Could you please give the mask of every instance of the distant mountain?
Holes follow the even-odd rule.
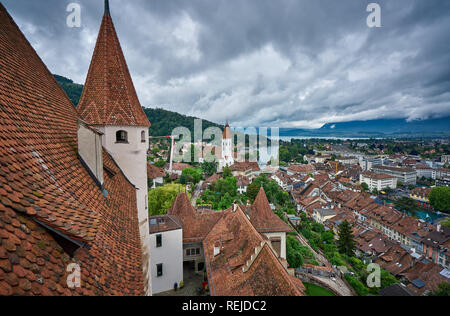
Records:
[[[169,111],[162,109],[157,109],[143,108],[152,125],[150,129],[150,136],[169,136],[176,127],[187,127],[190,131],[193,138],[194,135],[194,121],[196,118],[187,116],[174,112]],[[74,83],[73,80],[58,75],[54,75],[55,78],[75,106],[77,106],[81,97],[83,85]],[[218,127],[223,130],[224,126],[209,121],[203,120],[202,123],[203,131],[210,127]]]
[[[281,129],[280,135],[292,137],[298,136],[317,137],[401,137],[424,136],[446,136],[450,135],[450,117],[445,118],[413,121],[409,122],[404,119],[384,119],[364,121],[355,121],[339,123],[331,123],[325,124],[322,128],[313,130],[295,129]]]
[[[81,97],[82,92],[83,88],[83,85],[74,83],[72,80],[58,75],[54,75],[55,78],[58,83],[66,93],[69,98],[74,105],[77,106]]]

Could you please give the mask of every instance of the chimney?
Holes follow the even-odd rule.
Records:
[[[214,250],[214,257],[215,257],[221,254],[221,244],[219,241],[215,243]]]
[[[251,206],[249,199],[247,202],[246,209],[246,215],[249,217],[250,216]]]
[[[442,227],[440,222],[437,226],[437,231],[440,232],[441,232],[441,229]]]
[[[90,174],[94,179],[102,190],[104,189],[103,158],[102,149],[103,151],[102,140],[102,133],[95,129],[88,126],[88,124],[81,120],[78,120],[78,154],[80,159],[82,163]]]

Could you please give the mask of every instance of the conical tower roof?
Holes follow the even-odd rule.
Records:
[[[99,33],[88,74],[78,108],[78,112],[82,119],[92,125],[131,126],[137,126],[150,127],[150,123],[139,102],[119,40],[110,14],[109,1],[105,0],[105,11]]]

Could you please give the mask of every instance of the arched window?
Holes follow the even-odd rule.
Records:
[[[116,142],[119,143],[128,143],[128,133],[125,131],[119,131],[117,132],[116,133]]]
[[[146,133],[147,132],[143,131],[141,133],[141,142],[144,143],[146,142]]]

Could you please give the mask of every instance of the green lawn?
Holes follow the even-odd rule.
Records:
[[[306,295],[309,296],[336,296],[335,294],[330,291],[326,289],[313,284],[303,282],[306,288]]]

